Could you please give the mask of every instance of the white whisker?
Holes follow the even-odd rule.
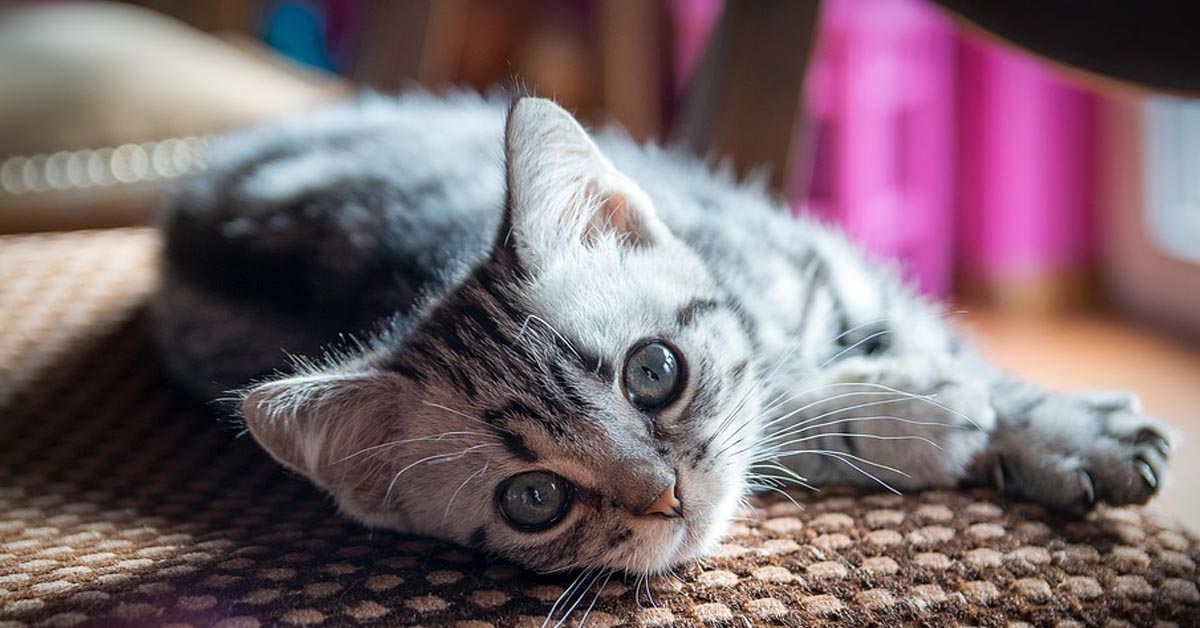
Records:
[[[444,523],[448,517],[452,504],[457,496],[470,481],[487,470],[489,462],[485,462],[481,468],[467,477],[453,493],[447,503],[442,520]]]
[[[491,443],[485,443],[472,446],[460,451],[433,455],[425,457],[402,468],[392,479],[385,494],[384,503],[388,501],[398,479],[407,471],[423,463],[438,460],[451,460],[458,459],[473,451],[488,447],[497,447],[501,445]]]

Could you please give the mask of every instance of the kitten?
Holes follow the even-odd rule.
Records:
[[[566,112],[546,99],[522,98],[512,105],[461,93],[443,99],[418,92],[395,99],[373,96],[232,137],[210,156],[210,169],[181,189],[164,218],[163,281],[154,305],[157,338],[166,361],[181,380],[209,399],[236,388],[245,425],[264,450],[333,495],[343,511],[364,524],[449,539],[542,571],[590,567],[655,573],[700,556],[719,542],[748,493],[785,484],[876,483],[898,491],[984,482],[1066,513],[1082,514],[1099,504],[1144,503],[1161,485],[1170,435],[1126,393],[1056,394],[997,372],[959,343],[936,308],[916,297],[889,272],[868,262],[837,231],[792,216],[763,192],[680,153],[634,143],[616,131],[590,135]]]

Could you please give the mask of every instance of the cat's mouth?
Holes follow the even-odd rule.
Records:
[[[689,477],[686,473],[677,476],[678,482],[671,487],[671,495],[679,505],[668,517],[660,511],[651,518],[642,517],[644,522],[639,535],[639,549],[618,558],[619,562],[629,563],[631,558],[641,564],[622,564],[613,566],[635,573],[664,573],[676,566],[704,555],[724,537],[740,494],[736,487],[725,487],[708,483],[713,479],[703,475]],[[665,496],[660,496],[661,506],[673,502]]]

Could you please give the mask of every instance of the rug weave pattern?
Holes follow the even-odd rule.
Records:
[[[442,543],[367,530],[338,516],[327,499],[277,467],[248,439],[194,408],[168,385],[147,342],[142,304],[153,285],[157,239],[146,229],[0,238],[0,626],[141,626],[378,625],[539,626],[571,578],[534,576]],[[618,577],[590,589],[573,618],[595,601],[587,625],[870,625],[875,623],[978,624],[1200,626],[1200,541],[1173,523],[1135,509],[1105,509],[1086,522],[1061,522],[1034,505],[1007,502],[992,492],[933,492],[903,497],[831,491],[815,496],[797,495],[803,510],[790,502],[766,500],[707,561],[641,587]]]

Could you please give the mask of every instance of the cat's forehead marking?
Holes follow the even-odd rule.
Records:
[[[680,327],[686,327],[692,324],[701,316],[706,313],[721,307],[721,303],[715,299],[709,298],[697,298],[690,301],[678,309],[675,316],[676,325]]]

